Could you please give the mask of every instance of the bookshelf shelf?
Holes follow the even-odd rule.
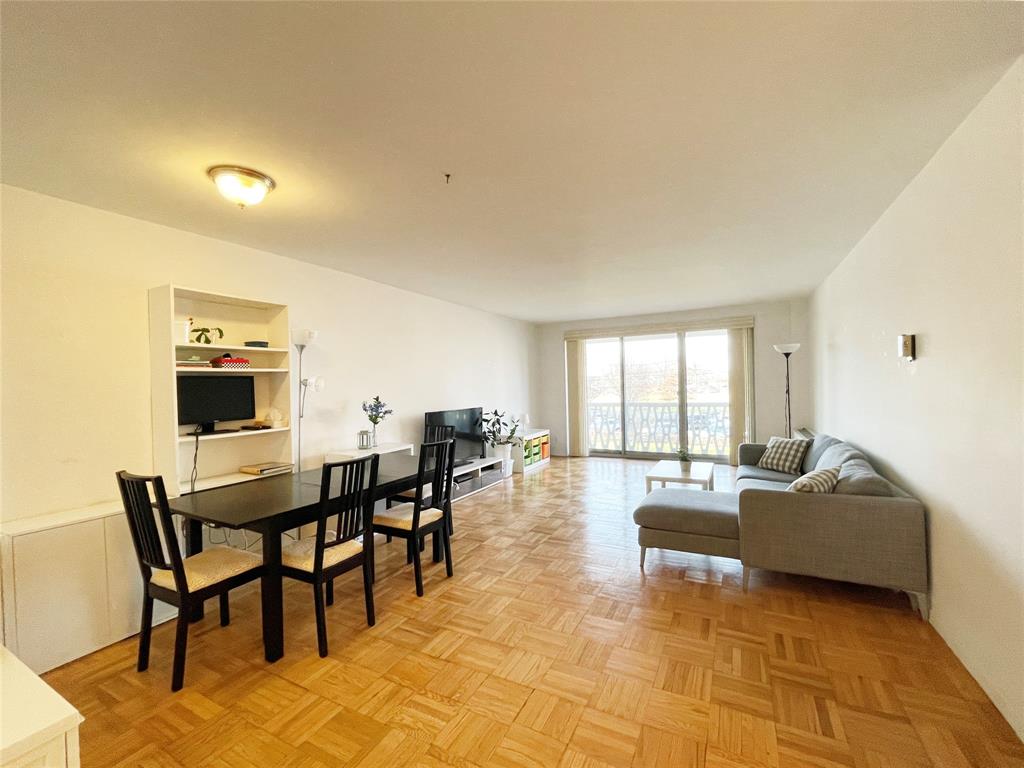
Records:
[[[216,434],[199,435],[200,442],[204,442],[212,440],[230,439],[282,433],[290,431],[290,427],[283,427],[281,428],[275,428],[256,430],[241,430],[237,432],[231,432]],[[195,441],[195,434],[184,434],[179,436],[178,441],[182,443],[190,443]]]
[[[200,373],[206,375],[240,375],[258,373],[289,373],[289,368],[235,368],[189,367],[176,366],[175,370],[177,374],[195,374]]]
[[[174,349],[184,351],[190,351],[202,350],[218,352],[222,352],[243,351],[251,353],[289,353],[288,347],[253,347],[242,345],[236,345],[212,343],[213,344],[190,343],[188,344],[176,344]]]

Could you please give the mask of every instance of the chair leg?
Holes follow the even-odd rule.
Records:
[[[647,547],[642,545],[640,548],[640,568],[643,572],[644,569]]]
[[[334,579],[332,578],[326,582],[326,603],[329,607],[334,604]]]
[[[743,566],[742,577],[742,591],[747,592],[749,587],[749,583],[750,573],[751,569],[747,566]]]
[[[144,594],[143,599],[142,614],[140,630],[137,669],[140,673],[148,668],[149,659],[150,643],[152,629],[152,621],[153,599],[148,594]]]
[[[319,656],[326,657],[328,653],[324,599],[321,583],[313,583],[314,602]]]
[[[441,534],[440,530],[436,530],[432,535],[432,560],[435,564],[441,562]]]
[[[407,558],[407,565],[413,562],[413,556],[414,540],[411,536],[410,538],[406,540]]]
[[[392,535],[391,534],[387,534],[386,537],[386,541],[387,543],[391,543],[392,539]]]
[[[444,556],[446,568],[446,574],[449,578],[453,576],[453,567],[451,550],[450,537],[447,528],[444,528],[442,532],[442,537],[444,552]]]
[[[228,592],[224,592],[219,595],[220,611],[220,626],[228,626],[230,622],[229,596]]]
[[[421,558],[419,542],[415,538],[410,540],[412,547],[412,552],[416,590],[417,596],[423,596],[424,592],[423,590],[422,571]]]
[[[364,593],[368,626],[374,626],[375,622],[375,617],[373,591],[373,580],[371,572],[372,566],[369,561],[364,560],[363,567],[363,571]]]
[[[180,691],[183,686],[188,635],[189,615],[191,606],[184,603],[179,609],[176,630],[172,675],[172,692]]]

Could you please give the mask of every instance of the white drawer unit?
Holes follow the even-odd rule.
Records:
[[[46,768],[65,767],[76,768],[80,767],[78,728],[83,719],[79,712],[44,682],[8,649],[0,646],[0,720],[4,726],[0,730],[0,768]]]
[[[2,568],[4,644],[35,672],[41,673],[137,633],[141,618],[141,578],[126,519],[119,501],[78,510],[13,521],[0,526],[0,564]],[[174,608],[158,601],[154,605],[154,624],[175,616]]]

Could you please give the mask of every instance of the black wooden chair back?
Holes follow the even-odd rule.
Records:
[[[322,570],[324,551],[328,548],[368,534],[371,529],[374,502],[372,490],[376,486],[379,462],[379,454],[340,462],[323,464],[320,499],[320,515],[317,522],[314,572],[318,573]],[[327,524],[329,519],[335,515],[337,519],[333,532],[328,535]],[[335,487],[339,492],[334,495]]]
[[[421,445],[415,498],[416,510],[416,523],[413,527],[418,527],[418,512],[423,506],[423,489],[428,483],[431,487],[430,507],[447,511],[450,506],[454,471],[454,438],[439,441],[427,442]]]
[[[179,593],[187,594],[187,583],[162,477],[134,475],[123,470],[115,473],[144,583],[149,583],[153,569],[171,570]],[[157,517],[161,523],[158,529]]]
[[[424,434],[423,443],[430,443],[455,439],[455,427],[450,425],[426,424],[424,430]]]

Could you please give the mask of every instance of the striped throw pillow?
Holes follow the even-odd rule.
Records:
[[[758,462],[758,467],[795,475],[800,473],[804,456],[812,441],[799,439],[789,439],[778,437],[771,437],[764,453]]]
[[[797,492],[827,494],[832,493],[838,481],[841,467],[818,469],[804,475],[793,482],[788,486],[787,490]]]

